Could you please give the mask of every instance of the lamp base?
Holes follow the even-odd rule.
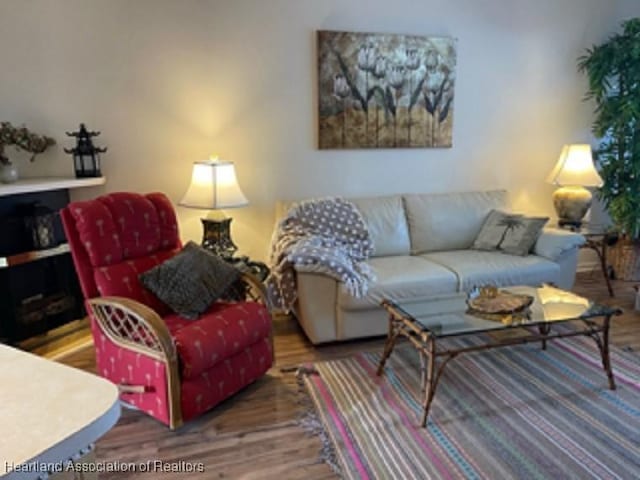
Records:
[[[565,186],[557,189],[552,196],[553,202],[558,218],[558,222],[559,226],[569,226],[579,228],[582,224],[582,220],[592,204],[592,193],[584,187],[578,186]]]
[[[214,254],[223,258],[228,259],[232,258],[238,248],[232,241],[230,231],[230,224],[233,218],[226,218],[222,220],[215,220],[203,218],[201,220],[203,226],[203,235],[202,246]]]

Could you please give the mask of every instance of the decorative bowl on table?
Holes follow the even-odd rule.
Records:
[[[501,290],[494,286],[482,286],[480,287],[474,287],[469,293],[467,298],[468,312],[473,315],[478,315],[491,320],[503,321],[508,320],[506,323],[511,324],[515,315],[525,317],[529,306],[533,303],[534,297],[529,295],[512,293],[507,291]]]

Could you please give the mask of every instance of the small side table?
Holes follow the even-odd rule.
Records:
[[[233,257],[224,258],[224,260],[232,265],[242,272],[251,274],[258,278],[261,282],[265,282],[270,272],[270,271],[266,264],[261,262],[252,260],[247,256],[235,256]]]
[[[558,228],[567,229],[585,236],[586,242],[581,248],[593,250],[597,255],[610,297],[615,297],[615,295],[610,280],[609,266],[607,262],[607,248],[614,245],[618,240],[618,235],[614,232],[609,232],[607,226],[600,224],[583,223],[579,228],[563,226]]]
[[[267,265],[261,262],[251,260],[248,256],[234,256],[232,257],[220,257],[241,272],[255,276],[263,285],[270,273],[270,271]],[[247,296],[249,289],[243,282],[237,282],[227,293],[227,298],[234,300],[244,300]]]

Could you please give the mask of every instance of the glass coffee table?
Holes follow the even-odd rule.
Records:
[[[498,291],[528,298],[530,305],[518,311],[494,313],[473,311],[468,307],[466,294],[457,294],[437,297],[420,303],[407,303],[385,299],[381,303],[389,314],[389,330],[382,357],[377,372],[378,376],[383,373],[385,363],[391,354],[399,337],[406,337],[419,354],[421,362],[421,390],[423,394],[423,411],[421,426],[425,427],[434,395],[443,371],[448,362],[459,354],[539,341],[545,350],[547,340],[581,335],[593,338],[598,347],[610,389],[616,389],[609,357],[609,331],[611,318],[622,313],[620,309],[597,304],[585,298],[551,286],[538,287],[517,286],[505,288]],[[445,339],[469,335],[475,335],[484,340],[481,344],[451,349]],[[518,336],[501,334],[493,335],[481,335],[520,329],[524,335]],[[573,321],[571,328],[553,328]]]

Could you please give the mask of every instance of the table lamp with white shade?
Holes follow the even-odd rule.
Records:
[[[220,161],[216,158],[208,161],[195,162],[193,166],[191,182],[179,205],[190,208],[212,210],[218,210],[241,207],[248,205],[248,201],[239,187],[236,176],[234,163],[225,161]],[[224,258],[232,258],[238,247],[232,241],[230,231],[231,217],[218,220],[206,218],[201,219],[203,226],[203,237],[202,246],[214,253]]]
[[[553,203],[558,216],[558,225],[563,226],[580,227],[583,219],[592,204],[592,194],[586,187],[601,187],[604,183],[594,166],[591,148],[589,144],[572,144],[564,146],[557,164],[547,178],[547,182],[561,186],[553,193]]]

